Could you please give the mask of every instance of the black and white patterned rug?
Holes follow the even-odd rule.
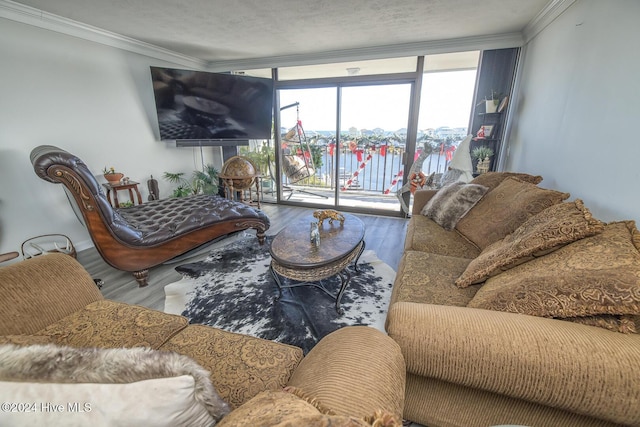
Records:
[[[274,301],[278,294],[277,286],[269,270],[271,258],[268,250],[271,237],[267,237],[267,242],[262,246],[258,245],[254,237],[242,239],[212,251],[205,260],[175,267],[185,278],[165,287],[165,312],[184,315],[194,324],[205,324],[229,331],[294,345],[302,348],[305,354],[325,335],[346,325],[368,325],[384,331],[384,324],[395,273],[393,269],[377,258],[374,252],[369,250],[364,252],[358,263],[358,273],[350,266],[351,280],[340,302],[345,314],[339,315],[335,309],[335,300],[315,287],[307,286],[285,289],[280,300]],[[327,289],[337,292],[341,280],[336,276],[325,280],[324,284]],[[286,279],[282,279],[284,285],[292,283]]]

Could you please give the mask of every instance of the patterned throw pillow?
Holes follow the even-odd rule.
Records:
[[[633,221],[608,223],[602,233],[576,241],[549,254],[513,268],[489,279],[467,306],[492,310],[512,312],[544,317],[569,318],[603,315],[640,315],[640,235]]]
[[[524,173],[510,172],[486,172],[473,179],[470,183],[481,185],[489,187],[490,191],[497,187],[501,182],[510,177],[514,177],[522,181],[537,185],[543,180],[543,177],[539,175],[532,175]]]
[[[461,218],[477,203],[488,190],[488,188],[483,186],[472,184],[468,184],[458,181],[442,188],[432,197],[422,210],[421,214],[430,218],[446,230],[452,230]]]
[[[640,333],[640,315],[611,315],[606,314],[602,315],[568,318],[560,319],[563,320],[570,321],[590,326],[595,326],[616,332],[628,334],[636,334]]]
[[[458,287],[466,287],[472,284],[479,283],[494,275],[534,258],[554,251],[565,245],[580,239],[601,232],[604,228],[604,223],[594,218],[581,200],[577,199],[573,202],[559,203],[544,210],[526,221],[512,233],[485,248],[478,257],[472,260],[465,271],[455,282]]]
[[[541,188],[513,177],[509,177],[491,191],[465,216],[456,225],[455,229],[481,249],[483,249],[513,232],[528,219],[547,208],[568,198],[570,194]]]
[[[366,419],[342,415],[338,415],[327,409],[318,407],[318,402],[312,399],[304,399],[288,391],[288,388],[283,391],[279,390],[273,390],[263,391],[222,419],[218,426],[225,427],[283,426],[328,427],[371,427],[371,425],[401,425],[401,423],[390,415],[377,412]],[[383,424],[384,420],[389,422]]]
[[[46,344],[53,343],[53,341],[50,337],[46,336],[32,335],[7,335],[3,336],[0,336],[0,345],[5,344],[13,344],[23,346],[27,346],[37,344]]]

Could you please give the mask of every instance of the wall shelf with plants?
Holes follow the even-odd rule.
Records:
[[[471,152],[471,155],[475,171],[478,174],[486,173],[490,170],[491,164],[494,154],[494,150],[486,145],[475,147]]]

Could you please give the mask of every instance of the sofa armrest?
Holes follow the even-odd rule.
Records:
[[[72,256],[61,254],[49,254],[36,257],[0,268],[0,293],[4,301],[0,306],[0,335],[32,334],[96,301],[104,299],[88,272]]]
[[[422,209],[432,197],[436,194],[437,190],[433,189],[427,189],[425,190],[417,190],[414,194],[414,198],[412,210],[412,214],[415,215],[420,214]]]
[[[370,416],[379,410],[391,413],[401,420],[404,404],[406,368],[400,349],[395,342],[379,330],[365,326],[348,326],[333,332],[323,338],[303,359],[287,384],[298,389],[309,399],[315,399],[325,407],[333,411],[338,415],[346,415],[358,417]]]
[[[389,311],[387,322],[388,333],[401,347],[409,373],[502,394],[558,408],[617,423],[640,426],[640,335],[628,335],[565,321],[469,308],[400,302],[393,305]]]

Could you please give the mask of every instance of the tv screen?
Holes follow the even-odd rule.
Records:
[[[271,139],[274,85],[271,79],[241,75],[205,72],[155,67],[150,67],[161,140],[234,140]]]

